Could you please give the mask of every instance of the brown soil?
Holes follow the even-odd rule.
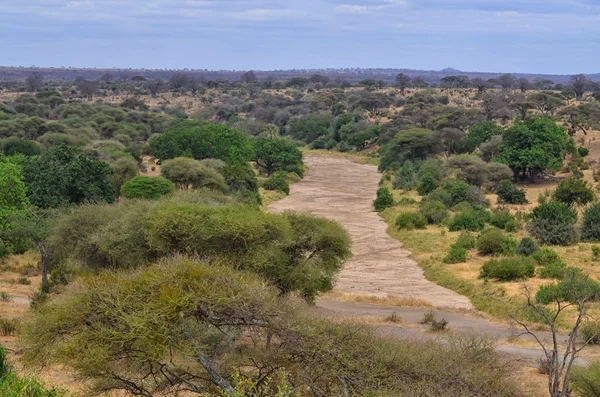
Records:
[[[436,307],[444,307],[458,309],[473,309],[472,305],[467,298],[425,279],[422,269],[409,256],[411,252],[402,248],[401,244],[386,233],[387,226],[373,210],[372,205],[380,178],[375,166],[360,164],[346,157],[322,155],[306,155],[304,160],[309,170],[305,178],[292,186],[289,197],[268,206],[271,212],[281,212],[286,210],[305,211],[337,221],[347,229],[352,239],[353,257],[346,263],[337,280],[335,290],[340,293],[388,298],[396,297],[416,299],[425,301]]]

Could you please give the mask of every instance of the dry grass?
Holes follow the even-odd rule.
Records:
[[[354,294],[349,294],[338,291],[333,291],[321,296],[322,299],[343,302],[361,303],[368,304],[387,306],[409,307],[420,308],[430,308],[433,306],[427,301],[422,299],[391,296],[384,298],[373,296],[358,295]]]

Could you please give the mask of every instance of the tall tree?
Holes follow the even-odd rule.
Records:
[[[571,77],[571,85],[575,93],[577,101],[581,101],[585,92],[590,88],[590,81],[585,74],[576,74]]]
[[[402,95],[406,94],[405,93],[405,89],[409,87],[411,82],[411,78],[407,75],[403,73],[400,73],[395,77],[396,85],[400,90]]]

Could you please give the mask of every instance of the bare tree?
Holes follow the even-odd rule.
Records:
[[[41,73],[37,72],[33,72],[31,75],[26,78],[25,83],[26,90],[30,92],[37,92],[43,87],[44,83],[43,75]]]
[[[524,93],[531,88],[531,83],[525,78],[521,78],[517,80],[517,85],[523,94]]]
[[[151,94],[152,98],[156,98],[158,93],[164,88],[165,84],[163,80],[159,79],[154,79],[156,80],[150,80],[146,85]]]
[[[481,78],[475,78],[471,80],[472,85],[478,89],[478,92],[482,93],[486,91],[490,86],[489,82]]]
[[[258,81],[258,80],[254,72],[255,71],[247,71],[241,75],[240,80],[245,83],[254,83]]]
[[[425,88],[429,87],[429,83],[421,76],[417,76],[412,79],[412,86],[416,88]]]
[[[589,278],[572,270],[559,285],[553,285],[545,291],[546,297],[533,296],[528,286],[523,282],[523,294],[525,298],[525,304],[514,312],[509,311],[501,299],[493,298],[502,303],[510,319],[523,330],[519,335],[530,335],[541,348],[548,365],[548,389],[551,397],[567,397],[571,396],[569,384],[571,370],[580,352],[593,340],[600,334],[600,330],[593,335],[587,337],[580,341],[578,340],[580,328],[583,322],[591,319],[588,311],[590,304],[598,299],[598,288]],[[558,320],[562,313],[569,308],[576,309],[577,317],[566,339],[566,347],[561,352]],[[547,341],[522,320],[520,314],[525,312],[532,313],[542,319],[550,327],[551,341]],[[553,303],[553,310],[549,310],[543,303]]]
[[[405,89],[409,87],[411,82],[411,78],[407,75],[403,73],[400,73],[395,77],[396,85],[400,90],[402,95],[406,94],[405,93]]]
[[[180,73],[179,73],[172,75],[169,81],[169,86],[172,90],[180,92],[185,92],[187,89],[190,80],[188,76],[184,74]]]
[[[510,74],[505,74],[501,76],[499,76],[496,80],[497,84],[501,86],[504,90],[507,90],[514,87],[516,84],[516,80],[514,76]]]
[[[591,81],[587,78],[585,74],[578,74],[571,77],[571,85],[575,93],[576,101],[581,101],[585,92],[589,89],[591,85]]]
[[[83,79],[79,79],[77,85],[78,90],[80,91],[81,95],[87,97],[88,100],[91,101],[97,89],[97,82],[95,81],[91,81]]]

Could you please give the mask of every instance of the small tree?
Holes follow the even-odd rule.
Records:
[[[216,189],[225,187],[225,181],[223,176],[218,172],[203,165],[200,161],[189,158],[181,157],[165,161],[161,167],[161,175],[177,185],[182,189],[206,187]]]
[[[283,170],[289,172],[294,172],[301,176],[303,175],[302,162],[302,154],[295,143],[291,140],[286,138],[269,138],[259,137],[254,143],[254,149],[256,154],[255,159],[257,165],[265,169],[268,176],[278,170]]]
[[[566,204],[556,201],[551,201],[534,208],[528,228],[533,237],[534,237],[543,244],[558,245],[570,245],[576,242],[578,237],[575,228],[575,224],[577,220],[577,213]]]
[[[560,182],[553,194],[553,199],[571,206],[575,204],[580,205],[585,205],[590,202],[595,200],[595,192],[589,187],[587,182],[582,179],[571,177]]]
[[[498,193],[499,202],[509,204],[526,204],[528,203],[524,189],[518,189],[511,181],[507,180],[502,180],[499,184],[496,190],[497,195]]]
[[[581,233],[581,239],[584,241],[600,241],[600,203],[594,203],[585,209],[583,216],[583,221]]]
[[[593,340],[600,334],[600,329],[580,342],[578,338],[581,325],[590,318],[589,312],[590,304],[599,299],[597,283],[591,283],[588,277],[576,271],[570,271],[562,282],[546,291],[549,298],[547,303],[552,303],[552,309],[550,310],[540,302],[540,296],[533,297],[531,291],[527,285],[523,282],[523,294],[525,298],[525,304],[515,311],[508,310],[504,302],[498,299],[503,305],[510,319],[524,330],[517,335],[530,335],[542,349],[548,368],[548,390],[551,397],[571,397],[570,382],[571,370],[580,352]],[[571,327],[567,341],[566,347],[562,352],[558,338],[559,329],[558,318],[569,308],[575,309],[576,318]],[[521,319],[525,313],[532,313],[543,320],[550,329],[552,336],[551,342],[546,342]]]

